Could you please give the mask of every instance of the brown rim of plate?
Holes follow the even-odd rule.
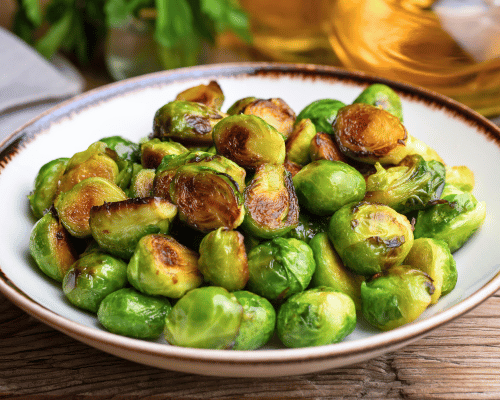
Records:
[[[249,351],[233,351],[184,348],[124,337],[83,325],[68,319],[39,304],[18,288],[2,271],[0,265],[0,291],[11,301],[26,312],[46,324],[74,338],[84,341],[97,341],[106,345],[140,354],[160,356],[171,360],[209,362],[228,365],[280,365],[296,363],[302,361],[318,361],[368,353],[381,353],[421,337],[478,306],[500,288],[500,271],[474,293],[457,304],[424,320],[412,323],[388,332],[379,333],[370,337],[324,346],[295,349],[284,349]],[[259,63],[235,63],[191,67],[155,73],[107,85],[84,93],[49,109],[14,132],[0,144],[0,173],[12,157],[38,134],[55,122],[112,98],[128,94],[140,89],[196,79],[214,79],[227,77],[258,76],[272,78],[289,77],[313,80],[335,81],[358,86],[366,86],[373,83],[383,83],[389,85],[402,97],[423,102],[430,107],[435,107],[460,119],[500,145],[500,128],[468,107],[437,93],[405,83],[396,82],[360,72],[348,71],[333,67],[303,64]]]

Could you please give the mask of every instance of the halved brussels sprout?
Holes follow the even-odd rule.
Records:
[[[339,342],[355,330],[356,322],[356,311],[354,303],[350,297],[343,293],[329,287],[322,287],[307,290],[291,297],[279,308],[277,319],[277,332],[280,339],[285,346],[294,348],[325,345]]]
[[[301,210],[298,221],[298,225],[283,236],[284,237],[294,238],[309,243],[314,236],[319,233],[328,231],[329,219],[314,215],[307,212]]]
[[[258,99],[257,98],[252,96],[248,97],[246,97],[238,100],[230,106],[226,113],[229,115],[234,115],[243,113],[246,106],[251,103]]]
[[[109,294],[126,286],[127,282],[127,264],[123,261],[101,251],[93,251],[81,256],[71,267],[65,275],[62,284],[63,292],[72,304],[80,308],[96,313],[102,300]]]
[[[254,169],[260,165],[265,163],[276,164],[283,164],[286,154],[284,137],[277,130],[262,119],[253,115],[238,114],[224,118],[214,127],[213,138],[218,153],[235,162],[240,166],[247,169]]]
[[[264,164],[258,167],[253,178],[249,183],[244,192],[245,216],[242,227],[247,232],[254,236],[262,238],[270,238],[282,235],[294,228],[298,225],[299,209],[297,199],[290,174],[287,173],[283,165]]]
[[[248,290],[266,298],[272,302],[278,303],[294,294],[302,291],[306,289],[310,281],[316,267],[312,250],[306,243],[296,239],[279,237],[258,245],[249,252],[248,257],[249,275]]]
[[[172,298],[181,298],[189,291],[201,285],[203,277],[198,268],[198,254],[177,242],[174,238],[161,234],[150,234],[140,238],[133,255],[128,264],[127,274],[130,284],[142,293],[150,295],[161,295]]]
[[[348,204],[337,211],[330,220],[328,235],[345,266],[358,275],[370,276],[401,264],[412,247],[414,238],[411,224],[405,216],[384,205],[365,202],[354,204]]]
[[[165,156],[172,155],[180,155],[189,151],[188,149],[179,143],[172,141],[162,141],[158,138],[154,138],[142,144],[141,145],[141,163],[144,168],[149,169],[156,169],[160,164]]]
[[[251,292],[242,290],[233,293],[243,308],[243,315],[239,331],[234,343],[233,350],[252,350],[260,348],[270,340],[275,330],[276,318],[276,313],[271,303],[266,299]]]
[[[367,104],[381,108],[389,112],[398,118],[403,122],[403,115],[401,99],[393,89],[386,85],[377,83],[371,85],[362,91],[362,92],[352,103],[362,103]]]
[[[451,185],[465,192],[471,192],[475,186],[475,182],[474,173],[466,166],[446,166],[446,184]]]
[[[89,222],[92,235],[101,248],[113,255],[126,259],[131,257],[140,238],[148,234],[155,233],[167,234],[172,221],[177,213],[177,207],[168,201],[160,198],[151,197],[136,198],[115,202],[107,202],[102,205],[92,207],[90,211]]]
[[[137,143],[131,141],[120,136],[111,136],[100,139],[99,141],[105,143],[107,147],[115,151],[119,157],[127,161],[138,163],[140,162],[140,145]]]
[[[58,158],[43,165],[40,169],[35,179],[33,191],[28,196],[31,209],[35,218],[40,219],[44,214],[45,210],[49,209],[57,195],[59,180],[63,175],[69,158]]]
[[[166,104],[155,112],[153,124],[153,136],[164,140],[168,138],[178,141],[184,144],[189,144],[212,145],[212,130],[215,124],[221,120],[226,115],[219,111],[208,107],[202,104],[195,102],[179,100],[175,100]]]
[[[225,98],[222,89],[216,81],[211,81],[206,85],[202,84],[194,87],[189,88],[183,91],[176,96],[175,100],[181,100],[195,102],[203,104],[210,108],[220,110]]]
[[[414,232],[415,238],[427,237],[445,241],[448,245],[452,253],[462,247],[465,243],[484,222],[486,215],[485,202],[478,202],[472,193],[462,191],[450,185],[445,185],[440,201],[431,207],[424,210],[419,211]]]
[[[317,132],[324,132],[328,134],[333,134],[332,124],[336,117],[338,110],[345,106],[345,104],[339,100],[329,99],[321,99],[313,102],[306,106],[298,115],[296,120],[299,121],[307,118],[311,120],[315,126]]]
[[[115,184],[106,179],[99,177],[92,177],[84,180],[75,185],[72,189],[59,195],[56,199],[54,205],[57,212],[62,223],[71,235],[81,238],[87,237],[91,235],[91,230],[89,224],[90,209],[94,206],[102,205],[106,202],[112,202],[126,200],[128,196]]]
[[[148,197],[152,196],[153,192],[154,178],[155,180],[156,173],[155,169],[142,169],[135,174],[132,178],[129,189],[129,196],[132,198]]]
[[[116,157],[116,153],[107,147],[106,143],[100,142],[95,142],[89,146],[87,150],[74,154],[69,160],[66,166],[65,172],[59,181],[58,192],[67,192],[80,182],[91,177],[100,177],[106,179],[112,183],[116,183],[119,172],[119,167],[113,157]]]
[[[304,207],[310,212],[317,215],[331,215],[341,207],[346,204],[359,201],[364,198],[366,187],[365,181],[361,173],[354,168],[340,161],[318,160],[308,164],[295,175],[293,179],[293,183],[298,199],[300,205]]]
[[[457,280],[457,271],[455,261],[447,245],[444,241],[427,238],[419,238],[414,240],[412,248],[405,259],[403,263],[412,267],[423,271],[429,275],[432,280],[435,290],[431,297],[431,304],[435,304],[441,296],[450,292],[455,287]]]
[[[318,132],[311,140],[309,147],[309,157],[311,161],[321,160],[340,161],[346,163],[350,162],[349,161],[340,150],[337,144],[334,140],[332,136],[323,132]]]
[[[316,134],[316,128],[310,119],[307,118],[297,122],[294,127],[292,132],[285,142],[286,152],[286,157],[287,159],[300,165],[304,165],[311,161],[309,152],[311,141]]]
[[[432,202],[439,199],[445,182],[445,168],[443,164],[438,161],[432,160],[428,162],[418,155],[411,155],[406,157],[396,166],[390,167],[386,169],[378,163],[374,164],[377,172],[366,177],[366,194],[364,200],[387,205],[399,212],[405,214],[409,212],[425,208]]]
[[[366,320],[372,325],[384,331],[392,329],[413,321],[421,315],[431,302],[431,296],[434,290],[431,278],[423,271],[402,265],[395,267],[376,275],[370,280],[362,283],[361,289],[362,307],[362,313]]]
[[[77,259],[77,254],[71,242],[70,236],[64,227],[59,221],[51,212],[47,212],[33,227],[30,235],[29,244],[30,253],[41,271],[51,278],[61,282],[66,272]]]
[[[310,284],[311,287],[317,287],[326,286],[346,294],[354,301],[357,310],[361,308],[361,294],[360,292],[361,284],[364,280],[363,276],[354,274],[348,269],[344,265],[329,239],[325,231],[314,236],[309,243],[312,250],[316,264],[316,268]]]
[[[283,166],[285,167],[286,171],[288,171],[290,174],[292,178],[301,170],[302,166],[289,160],[285,159]]]
[[[406,144],[408,134],[406,129],[398,118],[383,109],[363,103],[357,103],[343,107],[339,110],[333,124],[334,136],[341,151],[352,159],[372,164],[379,162],[383,164],[398,164],[409,153]]]
[[[220,228],[207,234],[203,239],[199,247],[200,258],[198,260],[198,267],[206,280],[214,285],[223,287],[229,291],[240,290],[244,288],[248,280],[248,267],[247,256],[244,244],[244,238],[241,233],[223,228]]]
[[[162,334],[165,324],[165,319],[172,307],[168,299],[161,297],[153,297],[142,294],[131,288],[123,288],[109,294],[102,301],[97,312],[97,316],[100,323],[109,331],[117,334],[135,338],[148,339],[156,339]]]
[[[207,232],[220,227],[224,227],[228,229],[234,229],[242,223],[244,216],[243,198],[234,181],[229,175],[217,172],[213,169],[196,165],[186,165],[179,168],[170,185],[170,197],[173,203],[177,205],[180,220],[192,227],[203,232]]]
[[[173,345],[185,347],[215,349],[231,349],[238,334],[243,316],[243,308],[234,295],[221,287],[210,286],[191,290],[175,304],[166,318],[164,334],[167,341]]]

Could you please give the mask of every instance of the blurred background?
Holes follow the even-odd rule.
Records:
[[[500,0],[195,0],[0,0],[0,25],[20,37],[49,59],[55,54],[61,54],[80,70],[106,80],[118,80],[160,70],[200,64],[242,61],[270,61],[323,64],[361,71],[422,86],[454,98],[488,117],[498,116],[500,112]]]

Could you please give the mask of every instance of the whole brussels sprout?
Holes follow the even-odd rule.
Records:
[[[401,213],[406,214],[411,211],[423,209],[431,203],[439,198],[445,182],[445,168],[443,164],[438,161],[432,160],[428,162],[423,159],[420,155],[411,155],[404,158],[398,166],[390,167],[386,169],[378,163],[375,163],[376,173],[369,175],[366,179],[366,194],[364,200],[366,201],[384,204],[389,206]]]
[[[356,311],[354,303],[350,297],[343,293],[327,287],[308,289],[291,297],[279,308],[277,319],[277,333],[284,346],[297,348],[297,347],[320,346],[339,342],[355,330],[356,322]]]
[[[446,166],[446,184],[454,187],[465,192],[471,192],[475,186],[475,182],[474,173],[466,166]]]
[[[149,169],[156,169],[160,164],[165,156],[170,155],[179,155],[188,152],[188,149],[179,143],[172,141],[162,141],[157,138],[155,138],[141,144],[141,163],[144,168]]]
[[[199,248],[200,257],[198,260],[198,267],[206,281],[210,282],[215,285],[223,287],[229,291],[239,290],[244,288],[248,280],[248,267],[247,256],[244,244],[244,238],[241,233],[223,228],[220,228],[207,234],[203,239]]]
[[[314,236],[309,243],[312,250],[316,264],[316,268],[311,280],[310,287],[317,287],[326,286],[346,294],[354,301],[357,310],[361,308],[361,296],[360,292],[361,284],[364,280],[364,277],[353,273],[345,267],[330,241],[326,232],[322,232]]]
[[[201,285],[203,277],[198,268],[198,254],[177,242],[174,238],[163,234],[150,234],[140,238],[133,255],[129,262],[127,269],[127,275],[129,283],[142,293],[150,295],[160,295],[172,298],[181,298],[189,291]]]
[[[448,245],[452,253],[460,249],[474,233],[483,223],[486,216],[485,202],[478,202],[471,192],[464,192],[450,185],[445,185],[440,202],[425,210],[419,211],[415,227],[414,234],[415,238],[427,237],[445,241]]]
[[[166,104],[156,111],[153,123],[153,136],[163,140],[169,138],[184,144],[212,145],[212,130],[215,124],[221,120],[226,115],[217,110],[196,102],[180,100],[175,100]]]
[[[100,323],[110,332],[135,338],[148,339],[155,339],[161,336],[164,329],[165,319],[172,307],[167,298],[147,296],[131,288],[123,288],[109,294],[102,301],[97,312],[97,316]]]
[[[362,313],[366,320],[372,325],[384,331],[393,329],[413,321],[421,315],[431,302],[431,296],[434,290],[432,279],[422,271],[408,266],[397,266],[374,276],[371,280],[362,283],[361,289],[362,307]]]
[[[298,122],[294,127],[292,132],[285,142],[286,152],[286,158],[291,161],[300,165],[304,165],[310,162],[309,148],[310,148],[311,141],[316,134],[316,128],[310,119],[306,118]]]
[[[317,132],[324,132],[328,134],[333,134],[332,124],[336,117],[338,110],[345,106],[345,104],[339,100],[329,99],[321,99],[313,102],[306,106],[298,115],[296,121],[299,121],[307,118],[311,120],[315,126]]]
[[[379,162],[383,164],[398,164],[409,153],[406,144],[408,134],[406,129],[398,118],[383,109],[363,103],[357,103],[343,107],[339,110],[333,124],[334,137],[342,153],[355,160],[372,164]]]
[[[321,232],[326,232],[328,229],[329,219],[314,215],[309,213],[305,211],[301,211],[299,215],[299,219],[297,227],[291,230],[282,236],[285,237],[294,238],[309,243],[312,238],[317,234]]]
[[[248,255],[249,279],[247,286],[248,290],[266,298],[272,302],[278,303],[294,294],[302,291],[306,289],[310,281],[316,267],[312,250],[306,243],[296,239],[279,237],[258,245],[250,251]]]
[[[309,158],[313,161],[320,160],[341,161],[345,163],[352,161],[345,157],[338,147],[332,136],[326,133],[322,132],[318,132],[311,140],[309,147]]]
[[[153,169],[140,169],[132,178],[128,192],[130,197],[133,198],[149,197],[152,196],[154,181],[157,172]]]
[[[384,205],[364,202],[345,205],[335,213],[330,220],[328,235],[345,266],[358,275],[370,276],[401,264],[412,247],[414,238],[411,224],[405,216]]]
[[[65,275],[62,284],[63,292],[72,304],[80,308],[96,313],[102,300],[111,293],[126,286],[127,282],[127,264],[123,261],[101,251],[93,251],[81,256],[71,267]]]
[[[51,278],[61,283],[66,272],[77,259],[77,255],[70,236],[64,227],[59,221],[51,212],[47,212],[33,227],[30,235],[29,244],[30,253],[41,271]]]
[[[106,202],[112,202],[126,200],[128,196],[115,184],[106,179],[99,177],[92,177],[84,180],[75,185],[72,189],[59,195],[56,199],[54,205],[57,212],[62,223],[71,235],[81,238],[91,236],[91,231],[89,223],[90,210],[94,206],[102,205]]]
[[[276,320],[276,313],[271,303],[266,299],[248,291],[241,290],[233,293],[243,308],[243,315],[239,331],[234,343],[233,350],[252,350],[260,348],[270,340],[275,330]]]
[[[423,271],[429,275],[432,280],[435,290],[431,297],[431,304],[435,304],[441,296],[448,293],[453,290],[457,282],[457,274],[456,263],[449,249],[447,244],[443,241],[430,238],[419,238],[414,240],[412,248],[405,259],[404,264]]]
[[[194,165],[185,165],[178,169],[176,174],[170,185],[170,200],[177,205],[180,220],[192,227],[203,232],[207,232],[220,227],[224,227],[228,229],[234,229],[242,223],[244,218],[244,208],[242,196],[232,178],[226,174],[218,172],[211,168]]]
[[[92,235],[101,248],[113,255],[126,259],[130,259],[140,238],[148,234],[155,233],[167,234],[172,221],[177,213],[177,207],[168,201],[160,198],[148,197],[131,199],[115,202],[107,202],[102,205],[92,207],[89,216],[89,223]]]
[[[44,214],[45,210],[49,209],[57,195],[59,180],[63,175],[69,158],[58,158],[43,165],[40,169],[35,179],[33,190],[28,197],[32,212],[36,219],[40,219]]]
[[[265,163],[276,164],[283,164],[286,155],[285,142],[283,137],[277,130],[262,119],[253,115],[238,114],[224,118],[214,127],[213,136],[214,143],[218,153],[231,160],[246,169],[254,169],[260,165]]]
[[[384,109],[403,121],[403,115],[401,99],[395,91],[387,85],[378,83],[369,85],[352,103],[364,103]]]
[[[234,295],[222,287],[210,286],[191,290],[176,303],[166,318],[164,334],[167,341],[173,345],[185,347],[213,349],[231,349],[238,334],[243,316],[243,308]]]
[[[340,161],[319,160],[310,163],[300,170],[293,178],[293,182],[298,198],[299,204],[304,207],[310,212],[317,215],[331,215],[341,207],[346,204],[362,200],[365,194],[366,184],[362,175],[354,168]]]
[[[245,217],[242,224],[242,228],[247,232],[254,236],[262,238],[270,238],[282,235],[294,228],[298,225],[299,210],[297,198],[290,175],[285,169],[283,165],[263,164],[257,168],[252,180],[249,183],[244,192]]]
[[[181,100],[195,102],[203,104],[210,108],[220,110],[225,98],[222,90],[219,84],[215,81],[211,81],[206,85],[200,85],[193,87],[187,89],[181,92],[176,96],[175,100]]]
[[[140,162],[140,148],[139,144],[117,135],[118,136],[111,136],[100,139],[99,141],[105,143],[107,147],[115,151],[119,157],[127,161],[138,163]]]

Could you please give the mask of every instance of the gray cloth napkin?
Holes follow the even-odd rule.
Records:
[[[50,63],[32,48],[16,36],[5,29],[0,28],[0,143],[12,132],[34,117],[61,101],[82,92],[84,85],[84,81],[80,74],[66,61],[61,57],[55,57]]]

